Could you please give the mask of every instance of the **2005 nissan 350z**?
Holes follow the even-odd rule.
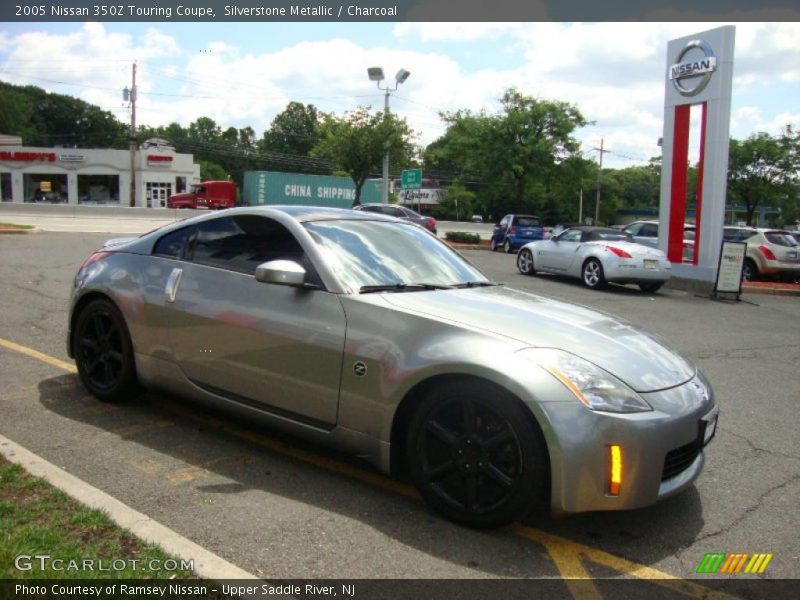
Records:
[[[325,208],[273,207],[232,209],[181,221],[136,238],[110,241],[86,260],[75,277],[67,344],[85,388],[101,400],[114,401],[135,398],[146,387],[190,397],[368,458],[384,472],[407,472],[428,503],[451,520],[474,527],[500,526],[546,504],[555,513],[629,509],[648,505],[689,487],[704,467],[703,448],[714,435],[718,410],[709,384],[690,362],[657,338],[609,315],[495,284],[439,239],[415,225],[372,213]]]

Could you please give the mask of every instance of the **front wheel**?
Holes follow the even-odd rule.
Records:
[[[82,309],[78,317],[73,340],[73,351],[79,376],[85,388],[93,395],[102,401],[117,402],[133,399],[141,393],[136,374],[132,344],[123,316],[110,300],[99,299],[92,301]]]
[[[522,248],[518,254],[517,259],[517,267],[520,273],[524,275],[535,275],[534,261],[532,251],[527,248]]]
[[[596,289],[604,287],[606,284],[603,267],[599,260],[593,258],[585,261],[582,271],[582,279],[584,284],[589,288]]]
[[[412,418],[406,444],[407,459],[412,479],[427,502],[436,510],[452,521],[474,528],[498,527],[513,522],[535,507],[548,485],[549,475],[543,438],[530,413],[518,400],[505,391],[486,382],[460,381],[435,389],[423,400]]]
[[[497,250],[498,246],[498,245],[495,238],[493,236],[490,241],[490,248],[493,252]]]

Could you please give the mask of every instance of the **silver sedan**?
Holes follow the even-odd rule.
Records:
[[[655,293],[670,278],[671,264],[662,251],[633,242],[630,235],[615,229],[592,227],[572,227],[549,239],[530,243],[522,247],[517,256],[517,268],[522,274],[531,275],[541,272],[564,275],[580,279],[588,288],[603,288],[608,282],[623,283],[637,283],[643,292]]]
[[[559,513],[643,507],[689,487],[704,467],[703,449],[715,432],[717,411],[710,385],[694,366],[664,342],[610,316],[493,283],[448,246],[420,227],[371,213],[309,207],[239,208],[188,219],[136,238],[110,241],[85,261],[74,278],[67,345],[84,387],[102,401],[132,400],[145,388],[165,390],[367,458],[385,473],[406,472],[432,507],[456,522],[475,527],[497,527],[543,507]]]

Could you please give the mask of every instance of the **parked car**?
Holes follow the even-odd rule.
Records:
[[[741,241],[747,244],[742,276],[746,280],[753,280],[763,277],[784,277],[790,279],[800,278],[800,248],[788,230],[732,226],[728,226],[723,228],[723,239],[727,241]]]
[[[437,234],[437,223],[434,218],[422,215],[406,207],[389,204],[375,203],[367,203],[354,207],[355,210],[370,212],[398,218],[415,223],[426,228],[433,234]]]
[[[512,253],[525,244],[531,241],[543,239],[544,231],[541,221],[538,216],[509,214],[503,217],[494,227],[490,243],[491,251],[501,248],[507,253]]]
[[[637,283],[642,291],[652,293],[657,292],[670,277],[671,264],[661,250],[635,243],[629,235],[614,229],[583,226],[570,228],[548,239],[527,244],[520,249],[517,258],[517,267],[522,274],[531,275],[541,272],[563,275],[580,279],[588,288],[602,288],[609,282],[625,284]]]
[[[477,528],[511,523],[543,502],[557,513],[624,509],[649,505],[690,487],[704,465],[703,449],[715,433],[717,412],[711,387],[697,368],[664,342],[606,314],[493,283],[447,245],[415,225],[366,211],[297,206],[236,208],[183,220],[136,238],[111,241],[89,257],[77,271],[71,296],[67,346],[85,388],[102,401],[135,399],[142,386],[184,396],[367,458],[387,473],[405,468],[425,499],[448,519]]]
[[[483,223],[484,221],[482,216],[477,214],[473,214],[471,218],[471,222],[476,223]]]
[[[651,247],[658,248],[658,228],[659,224],[657,220],[645,220],[643,221],[635,221],[622,228],[622,231],[632,236],[633,240],[637,243]],[[683,251],[682,258],[683,262],[692,262],[694,257],[694,250],[696,231],[696,225],[689,223],[684,224],[683,247]]]

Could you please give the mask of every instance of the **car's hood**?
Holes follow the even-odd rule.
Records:
[[[558,348],[582,357],[616,376],[636,391],[645,392],[668,388],[684,383],[695,375],[696,369],[686,359],[655,336],[644,332],[621,320],[590,309],[502,286],[430,292],[396,293],[383,295],[386,301],[395,306],[417,314],[430,316],[499,334],[533,347]]]

